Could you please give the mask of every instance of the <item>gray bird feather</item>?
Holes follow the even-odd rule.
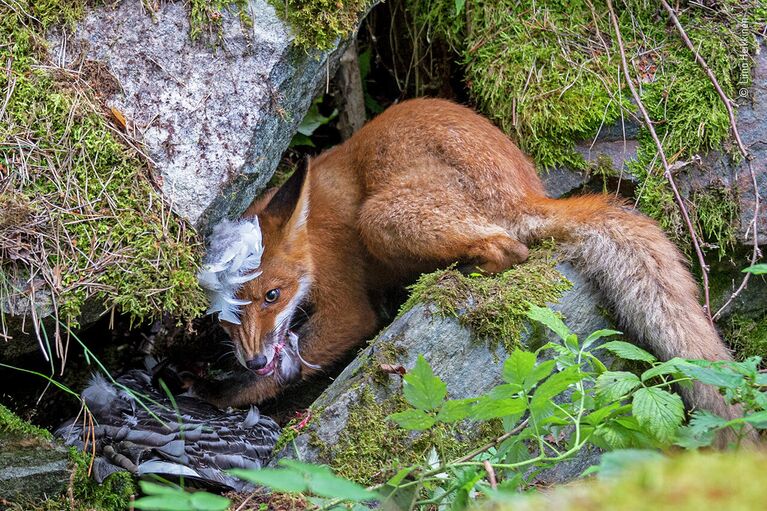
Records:
[[[234,468],[259,469],[270,461],[272,452],[280,433],[280,428],[272,419],[262,416],[256,407],[245,410],[221,410],[208,403],[189,396],[175,396],[175,405],[167,396],[152,385],[152,376],[148,371],[132,370],[117,379],[116,384],[99,375],[94,375],[82,396],[94,417],[95,424],[92,433],[95,438],[97,458],[94,464],[94,478],[99,482],[115,471],[127,470],[139,476],[151,474],[177,478],[181,476],[212,488],[245,491],[253,488],[250,484],[235,478],[224,471]],[[55,435],[64,439],[65,443],[82,449],[84,440],[90,432],[84,431],[82,420],[71,419],[58,428]],[[142,400],[146,408],[138,400]]]

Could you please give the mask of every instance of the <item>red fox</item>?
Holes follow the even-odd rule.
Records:
[[[498,273],[527,260],[529,243],[553,236],[564,248],[565,257],[600,287],[623,328],[665,360],[676,356],[695,359],[731,360],[731,356],[698,302],[698,289],[680,253],[653,221],[608,196],[590,195],[565,199],[548,199],[532,162],[497,128],[469,108],[441,99],[414,99],[390,107],[344,143],[321,154],[279,188],[257,199],[237,222],[224,222],[215,229],[200,281],[214,299],[210,312],[219,312],[222,323],[235,344],[237,357],[252,373],[245,383],[200,390],[202,396],[220,405],[234,406],[258,403],[279,393],[288,383],[329,366],[377,331],[377,317],[369,298],[371,292],[413,281],[418,275],[456,262],[473,265],[488,273]],[[726,405],[715,388],[699,384],[684,392],[688,404],[730,417],[738,411]],[[291,321],[304,303],[312,303],[313,313],[297,333],[291,330]]]

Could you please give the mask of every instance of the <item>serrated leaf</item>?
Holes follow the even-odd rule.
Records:
[[[623,371],[606,371],[597,378],[595,389],[597,394],[613,401],[617,400],[626,395],[641,385],[639,377],[632,373]]]
[[[767,274],[767,263],[759,263],[761,264],[756,264],[742,270],[742,272],[747,273],[755,274],[756,275],[760,275]]]
[[[689,422],[689,426],[692,431],[696,433],[715,430],[719,429],[727,424],[728,420],[708,411],[702,410],[697,410],[692,415]]]
[[[502,375],[504,380],[508,383],[522,385],[525,379],[532,371],[536,363],[536,355],[532,353],[515,349],[504,363]]]
[[[524,390],[531,390],[538,382],[549,376],[552,372],[556,364],[555,360],[549,360],[537,364],[525,379],[524,384]]]
[[[681,374],[676,366],[681,363],[686,363],[686,361],[675,357],[675,358],[656,365],[647,370],[642,373],[641,377],[642,383],[654,377],[670,374]]]
[[[521,398],[495,399],[486,396],[480,398],[471,411],[471,417],[480,420],[485,420],[519,414],[525,411],[527,404],[525,400]]]
[[[461,14],[465,5],[465,0],[455,0],[455,12],[456,16]]]
[[[662,443],[668,443],[673,440],[682,422],[684,415],[684,404],[679,396],[657,388],[640,388],[634,395],[632,412],[639,424],[645,428]]]
[[[610,341],[598,347],[597,349],[606,349],[621,358],[628,360],[634,360],[652,363],[656,361],[656,358],[648,352],[632,344],[621,341]]]
[[[404,382],[403,393],[407,401],[416,408],[427,411],[434,410],[440,406],[446,395],[446,384],[433,374],[431,367],[422,355],[419,355],[414,368],[407,373],[404,377]]]
[[[612,403],[611,405],[600,408],[592,412],[584,417],[583,421],[588,424],[595,426],[597,426],[602,423],[611,415],[616,412],[620,410],[625,407],[617,403]]]
[[[692,363],[682,364],[677,366],[679,371],[685,375],[695,380],[705,384],[720,387],[734,389],[739,387],[743,384],[745,380],[743,376],[739,374],[735,374],[725,369],[721,369],[716,367],[704,367]]]
[[[572,384],[582,379],[582,374],[577,366],[571,366],[549,377],[538,386],[534,394],[530,404],[531,410],[541,410],[547,406],[554,397],[560,394],[564,391]]]
[[[531,319],[540,323],[552,330],[564,341],[566,341],[571,332],[560,318],[549,308],[532,305],[526,315]]]
[[[468,399],[454,400],[449,400],[444,402],[437,415],[437,420],[441,422],[455,422],[464,419],[469,416],[472,409],[472,405],[478,400],[475,398],[466,398]]]
[[[234,476],[257,485],[268,487],[276,491],[290,493],[305,492],[308,487],[304,474],[289,468],[283,469],[262,469],[258,470],[236,469],[228,471]]]
[[[435,417],[420,409],[409,409],[402,412],[395,413],[387,417],[405,429],[412,430],[425,430],[433,426],[436,421]]]
[[[610,329],[601,329],[593,332],[588,336],[583,346],[586,347],[595,341],[601,338],[613,336],[618,335],[622,335],[622,332]]]

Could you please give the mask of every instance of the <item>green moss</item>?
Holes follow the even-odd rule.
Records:
[[[35,426],[21,419],[8,409],[5,405],[0,404],[0,432],[22,435],[28,435],[42,438],[46,440],[51,440],[52,436],[49,431]]]
[[[74,466],[75,474],[73,482],[73,497],[83,511],[87,509],[97,509],[105,511],[122,511],[130,508],[131,497],[139,492],[132,474],[125,472],[117,472],[111,475],[101,484],[97,483],[88,475],[91,457],[73,448],[70,451],[70,458]]]
[[[74,324],[86,299],[94,296],[108,307],[116,307],[136,320],[150,319],[165,311],[182,318],[193,318],[202,311],[205,299],[194,277],[199,260],[198,240],[192,228],[174,216],[147,179],[149,169],[139,156],[116,139],[93,96],[62,75],[55,75],[39,65],[45,60],[46,44],[41,35],[54,24],[70,26],[83,14],[83,1],[52,1],[0,5],[0,61],[9,62],[9,73],[0,73],[0,89],[10,91],[0,126],[0,173],[7,175],[5,190],[13,194],[15,204],[30,205],[23,218],[15,214],[13,223],[5,218],[0,227],[3,237],[14,241],[3,250],[2,272],[12,276],[36,275],[56,297],[58,317]]]
[[[237,12],[244,28],[252,27],[252,19],[248,13],[248,0],[189,0],[190,38],[195,40],[204,35],[214,36],[220,40],[222,33],[222,26],[223,12],[228,9],[234,8]]]
[[[400,312],[410,309],[416,304],[424,302],[434,303],[442,315],[456,317],[479,338],[488,340],[492,344],[501,343],[508,351],[516,346],[525,324],[530,304],[541,306],[557,302],[563,292],[572,286],[555,268],[556,262],[552,254],[555,247],[550,243],[545,243],[531,250],[528,261],[496,276],[487,276],[478,274],[466,275],[452,268],[424,275],[410,288],[411,294]]]
[[[339,39],[343,39],[349,36],[354,32],[361,17],[372,4],[372,0],[293,0],[289,2],[284,2],[280,0],[271,0],[278,14],[283,15],[294,29],[295,35],[295,45],[305,50],[313,49],[326,50],[332,48]]]
[[[545,169],[564,165],[585,170],[588,165],[574,147],[579,140],[592,140],[605,126],[630,118],[635,110],[620,69],[620,59],[606,3],[586,0],[551,1],[519,0],[456,2],[449,0],[409,0],[407,4],[428,44],[436,37],[444,38],[458,53],[470,94],[479,109],[492,119]],[[615,4],[632,74],[638,77],[640,92],[671,164],[720,146],[729,136],[729,123],[725,107],[703,71],[670,24],[667,13],[657,1],[629,0]],[[744,44],[753,52],[757,47],[754,33],[741,30],[741,22],[759,28],[759,13],[764,11],[735,0],[723,0],[712,7],[691,3],[680,10],[679,18],[698,51],[707,61],[728,97],[737,97],[736,89],[749,85],[750,76],[741,77],[739,54]],[[684,227],[656,155],[656,148],[643,128],[640,133],[639,160],[628,166],[630,171],[639,181],[639,207],[684,242]],[[730,241],[731,225],[706,225],[709,218],[704,212],[697,220],[721,251]]]
[[[694,214],[699,223],[699,229],[710,248],[716,249],[720,260],[727,253],[731,253],[736,243],[736,225],[739,218],[739,211],[738,204],[731,190],[727,188],[712,188],[697,191],[693,194],[692,201],[694,205]]]
[[[737,452],[715,453],[688,452],[669,460],[640,464],[632,470],[627,470],[616,477],[571,484],[543,495],[539,494],[528,496],[502,496],[487,507],[499,511],[541,511],[555,509],[562,511],[690,511],[753,510],[762,509],[764,504],[762,473],[767,457],[755,449]]]
[[[402,468],[424,462],[434,448],[441,460],[455,459],[501,434],[499,423],[491,423],[473,430],[465,424],[452,427],[441,424],[421,433],[408,432],[387,420],[388,415],[404,410],[409,407],[400,393],[379,403],[370,388],[362,388],[358,401],[349,411],[347,423],[336,444],[332,448],[315,438],[313,445],[319,449],[323,459],[337,474],[364,485],[383,483]]]
[[[728,319],[723,327],[724,333],[724,338],[728,340],[730,345],[735,351],[739,359],[744,359],[753,356],[759,356],[763,358],[767,358],[767,314],[756,319],[735,314]]]
[[[95,509],[102,511],[122,511],[129,508],[131,497],[138,492],[132,475],[127,472],[118,472],[108,477],[103,484],[98,484],[88,475],[91,459],[89,455],[74,448],[69,448],[69,457],[71,468],[74,472],[71,485],[74,508],[70,508],[70,502],[67,496],[55,496],[40,502],[19,502],[9,509],[22,509],[26,511],[58,511],[62,509],[71,509],[75,511],[84,511]],[[21,419],[4,406],[0,404],[0,433],[9,433],[13,435],[29,436],[41,439],[47,443],[53,440],[49,431],[37,427]]]

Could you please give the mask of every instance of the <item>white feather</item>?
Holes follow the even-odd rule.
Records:
[[[207,311],[208,314],[219,313],[219,320],[240,324],[239,315],[241,305],[248,305],[249,301],[238,299],[236,295],[242,285],[260,275],[258,271],[264,251],[258,219],[233,221],[224,220],[215,226],[209,239],[208,249],[204,261],[203,267],[198,274],[198,282],[207,292],[211,304]]]

